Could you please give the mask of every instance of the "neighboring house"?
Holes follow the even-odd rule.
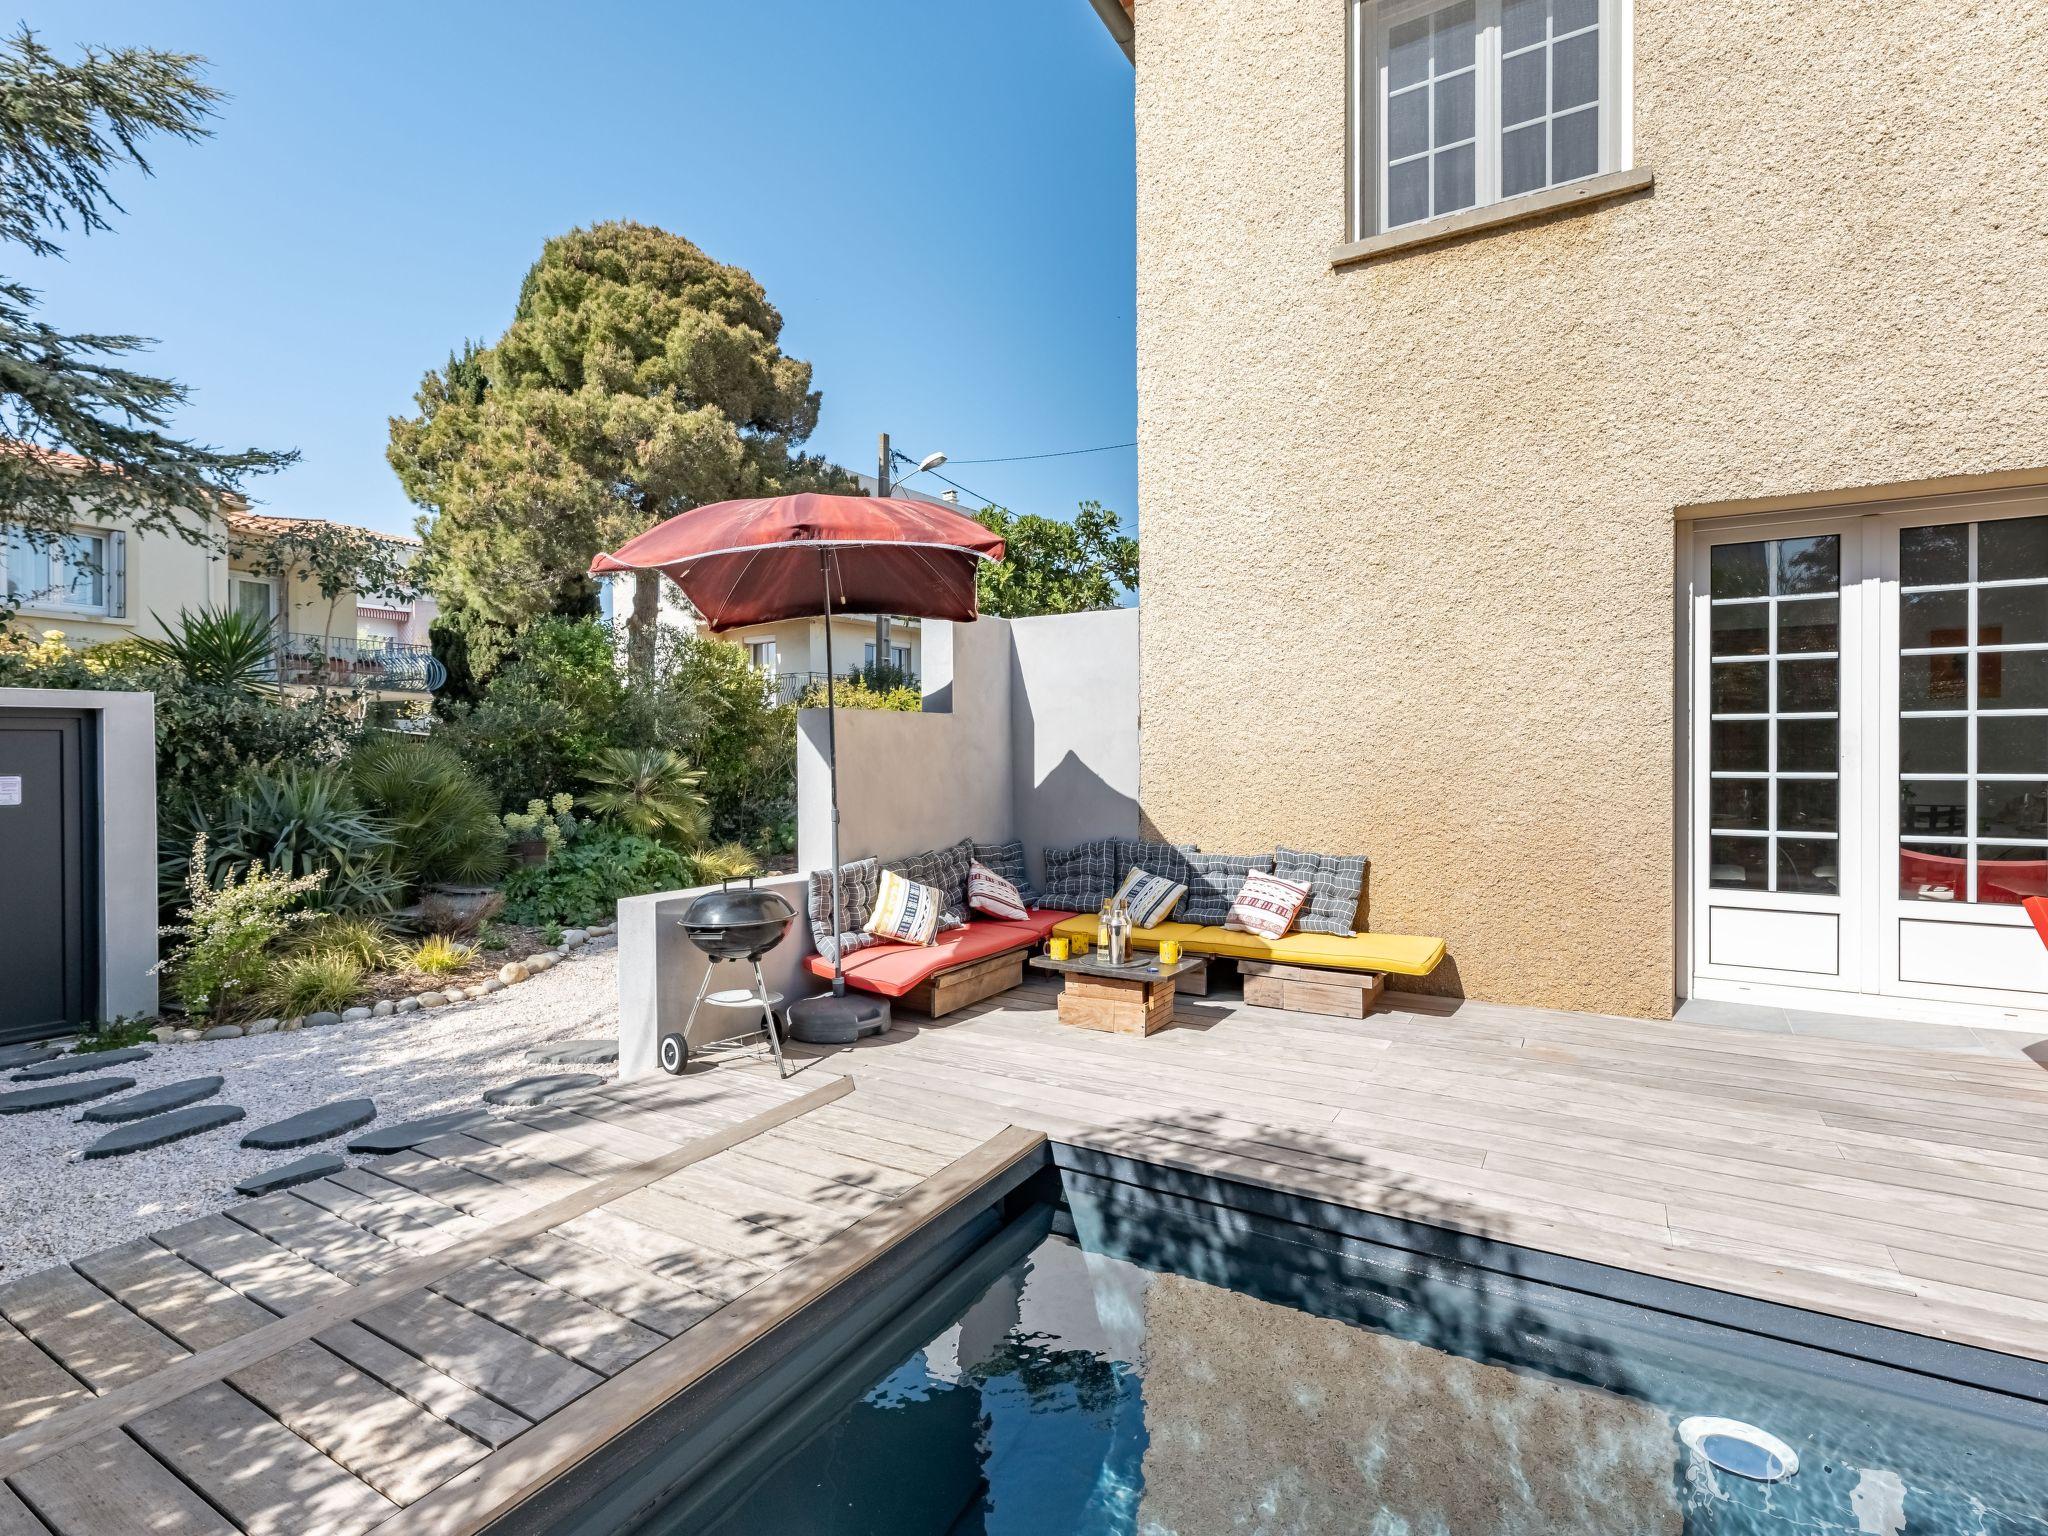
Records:
[[[1142,803],[1160,832],[1212,848],[1271,844],[1370,850],[1373,926],[1449,937],[1445,985],[1484,998],[1659,1017],[1680,997],[1977,1022],[2043,1021],[2048,959],[2016,903],[2048,888],[2048,264],[2042,257],[2048,32],[2033,6],[1801,5],[1775,0],[1460,0],[1094,0],[1135,64],[1139,468],[1144,546]]]
[[[120,515],[98,516],[86,505],[57,547],[38,547],[0,523],[0,581],[16,602],[18,626],[60,630],[74,646],[138,637],[161,638],[182,610],[232,608],[277,622],[281,677],[288,686],[333,685],[364,687],[380,699],[397,701],[431,692],[446,675],[428,650],[427,629],[436,611],[431,595],[404,601],[385,594],[342,593],[330,601],[306,570],[270,573],[262,551],[279,535],[312,522],[252,513],[238,499],[228,498],[207,538],[193,544],[172,533],[135,532]],[[416,539],[375,533],[395,546],[417,550]]]

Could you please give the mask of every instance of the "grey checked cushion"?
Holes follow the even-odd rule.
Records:
[[[872,914],[880,880],[880,864],[872,857],[841,866],[840,891],[840,914],[843,930],[835,936],[832,931],[832,889],[829,869],[810,872],[808,879],[808,914],[815,949],[828,963],[835,962],[842,953],[849,954],[879,942],[877,936],[861,931]]]
[[[962,839],[958,843],[912,855],[902,859],[885,861],[882,866],[920,884],[931,886],[941,892],[942,906],[939,928],[944,929],[964,926],[967,921],[967,889],[969,872],[974,856],[974,845],[970,839]]]
[[[1096,911],[1115,894],[1133,865],[1179,884],[1190,884],[1189,855],[1194,852],[1193,845],[1174,845],[1120,837],[1089,841],[1063,849],[1044,849],[1046,888],[1039,904],[1047,908],[1087,913]]]
[[[1190,854],[1185,857],[1191,871],[1187,893],[1175,914],[1175,920],[1207,926],[1222,926],[1236,897],[1249,874],[1272,872],[1274,861],[1271,855]]]
[[[1283,846],[1274,851],[1273,872],[1282,878],[1304,882],[1310,886],[1310,897],[1299,913],[1296,923],[1297,931],[1347,936],[1354,934],[1358,908],[1368,860],[1365,856],[1333,856],[1290,849]]]
[[[973,857],[1015,887],[1027,907],[1043,906],[1041,895],[1029,879],[1021,839],[1002,843],[972,843]]]

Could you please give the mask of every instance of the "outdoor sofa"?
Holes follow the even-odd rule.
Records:
[[[1346,1014],[1370,1006],[1381,974],[1428,975],[1445,956],[1443,939],[1363,931],[1365,857],[1312,854],[1286,848],[1253,855],[1204,854],[1195,848],[1130,838],[1110,838],[1044,851],[1045,885],[1036,888],[1026,874],[1022,842],[979,844],[969,840],[893,860],[863,859],[841,867],[841,936],[832,934],[829,872],[810,876],[809,912],[816,953],[805,962],[812,973],[829,979],[840,938],[847,985],[887,997],[914,1011],[936,1017],[1020,985],[1025,957],[1054,933],[1093,941],[1097,913],[1135,867],[1188,887],[1169,921],[1132,930],[1133,947],[1148,951],[1173,938],[1190,954],[1237,961],[1247,971],[1247,1002]],[[930,945],[887,944],[862,933],[884,868],[941,891],[948,922]],[[1295,930],[1276,940],[1222,926],[1232,901],[1252,871],[1276,872],[1312,885]],[[971,911],[966,904],[967,870],[977,860],[1018,887],[1029,908],[1023,920],[996,920]],[[1326,995],[1325,988],[1347,975],[1361,978]]]

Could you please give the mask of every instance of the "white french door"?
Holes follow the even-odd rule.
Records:
[[[1895,1013],[1918,1001],[1928,1018],[2048,1010],[2048,953],[2018,903],[2048,892],[2048,503],[2036,499],[1940,504],[1845,517],[1703,525],[1694,538],[1690,646],[1689,936],[1693,995]],[[1903,1007],[1873,1010],[1830,993],[1896,1000]]]

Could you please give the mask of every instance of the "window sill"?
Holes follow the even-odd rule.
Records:
[[[1329,260],[1336,269],[1364,263],[1557,213],[1590,207],[1651,189],[1654,177],[1649,167],[1639,167],[1595,176],[1504,201],[1440,217],[1341,245],[1333,250]]]

